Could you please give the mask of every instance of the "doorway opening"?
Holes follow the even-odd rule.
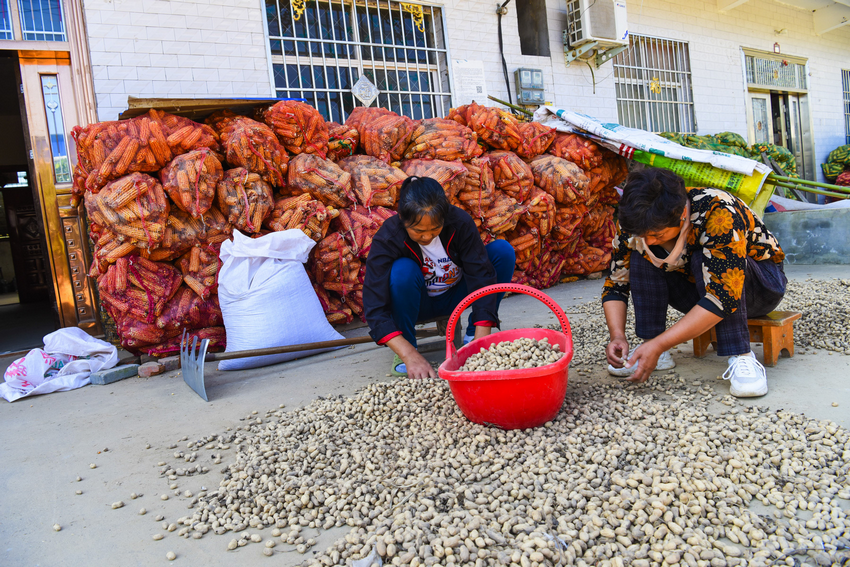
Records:
[[[42,345],[43,336],[57,329],[59,322],[51,291],[51,278],[40,209],[34,180],[30,179],[27,152],[25,120],[20,103],[20,83],[17,53],[13,51],[0,51],[0,124],[4,135],[0,137],[0,354],[24,350]]]

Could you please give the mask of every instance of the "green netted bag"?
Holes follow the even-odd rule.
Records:
[[[725,146],[733,146],[746,149],[748,146],[745,139],[739,134],[732,132],[721,132],[713,136],[716,142]]]
[[[763,152],[780,166],[787,175],[793,177],[798,177],[797,170],[796,161],[792,153],[784,147],[771,144],[765,144],[754,144],[751,148],[750,156],[754,159],[761,162],[761,152]]]
[[[824,176],[830,179],[834,179],[843,172],[846,168],[850,168],[850,145],[843,145],[830,152],[827,160],[822,166]]]

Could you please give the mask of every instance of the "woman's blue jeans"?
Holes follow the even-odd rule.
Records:
[[[408,258],[400,258],[392,264],[390,279],[390,289],[393,320],[407,341],[416,347],[415,326],[417,322],[450,315],[454,309],[468,294],[466,278],[462,277],[452,288],[437,296],[429,296],[426,290],[424,276],[418,263]],[[509,283],[513,275],[515,264],[515,252],[507,241],[497,240],[485,246],[490,261],[495,268],[497,283]],[[471,335],[472,323],[471,314],[466,333]],[[505,294],[501,293],[496,295],[499,303]]]

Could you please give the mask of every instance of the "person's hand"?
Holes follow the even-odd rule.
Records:
[[[610,341],[606,350],[608,363],[615,368],[622,368],[628,357],[629,351],[629,344],[625,337],[616,337]]]
[[[435,378],[437,377],[436,373],[429,362],[417,351],[414,350],[402,358],[406,366],[408,377],[412,379]]]
[[[626,366],[630,368],[634,365],[638,365],[637,370],[628,379],[629,382],[641,383],[646,381],[651,373],[655,370],[659,358],[664,351],[652,340],[646,342],[636,349],[629,360],[626,362]]]

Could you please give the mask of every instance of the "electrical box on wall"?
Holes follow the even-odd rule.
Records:
[[[520,68],[515,71],[515,75],[518,103],[524,105],[543,105],[545,101],[545,97],[543,79],[543,73],[541,69]]]

